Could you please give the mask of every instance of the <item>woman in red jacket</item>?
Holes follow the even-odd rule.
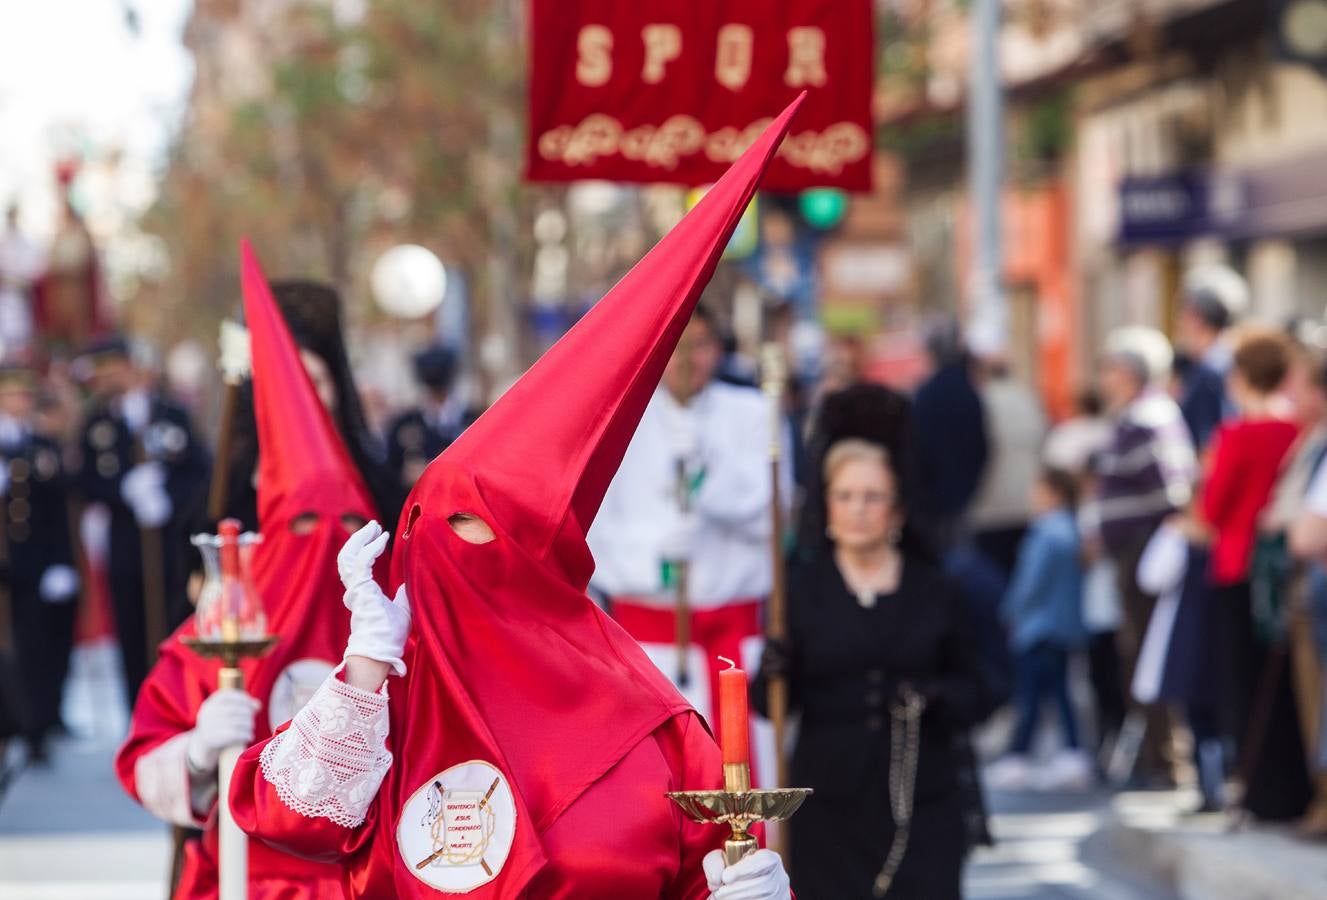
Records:
[[[1290,449],[1298,436],[1298,426],[1288,418],[1277,392],[1290,366],[1290,346],[1284,337],[1275,331],[1246,331],[1236,342],[1232,369],[1227,378],[1229,394],[1238,412],[1236,417],[1218,426],[1200,496],[1199,511],[1212,536],[1209,577],[1213,589],[1222,672],[1223,709],[1228,713],[1227,733],[1238,740],[1244,737],[1251,697],[1258,674],[1249,578],[1255,548],[1257,524]]]

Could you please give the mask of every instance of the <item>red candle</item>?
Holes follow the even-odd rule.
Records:
[[[721,661],[727,662],[730,668],[719,671],[720,703],[720,735],[723,763],[727,765],[736,764],[749,765],[748,681],[744,670],[738,668],[732,660],[720,657]]]

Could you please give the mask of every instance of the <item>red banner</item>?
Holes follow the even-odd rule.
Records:
[[[873,34],[871,0],[707,0],[698,3],[669,0],[531,0],[531,59],[527,172],[531,181],[607,180],[698,185],[714,182],[783,107],[805,89],[810,93],[764,182],[765,190],[790,191],[826,186],[869,191],[872,144]]]

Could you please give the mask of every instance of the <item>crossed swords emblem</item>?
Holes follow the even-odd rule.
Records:
[[[447,848],[445,844],[433,852],[430,856],[415,864],[415,870],[422,870],[445,853]],[[477,809],[483,812],[500,782],[500,778],[495,778],[482,799],[478,804]],[[492,877],[493,873],[486,860],[481,857],[480,864],[487,876]],[[443,788],[440,782],[435,781],[433,786],[442,794]]]

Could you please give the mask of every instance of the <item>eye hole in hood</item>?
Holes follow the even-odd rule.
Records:
[[[489,543],[495,540],[495,535],[491,527],[482,519],[472,513],[455,513],[448,518],[448,523],[456,535],[468,543],[477,545]],[[414,515],[412,511],[412,525]]]
[[[290,521],[288,526],[291,533],[298,536],[308,535],[316,530],[322,517],[318,512],[308,511],[297,516]],[[366,523],[362,516],[354,512],[346,512],[339,517],[339,523],[349,535],[363,527]]]

